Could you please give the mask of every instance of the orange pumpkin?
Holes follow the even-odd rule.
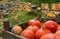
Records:
[[[11,29],[11,33],[12,32],[16,34],[20,35],[23,30],[20,26],[15,26]]]

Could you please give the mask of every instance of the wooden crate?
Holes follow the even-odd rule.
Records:
[[[13,28],[9,26],[9,21],[7,20],[5,20],[3,21],[4,29],[2,30],[3,34],[2,32],[3,36],[2,34],[2,39],[27,39],[23,37],[18,35],[11,32],[11,28]],[[25,22],[17,25],[21,26],[24,30],[27,26],[27,22]]]
[[[16,34],[15,34],[11,32],[12,27],[11,27],[8,19],[6,19],[3,21],[3,25],[4,29],[2,29],[2,33],[3,31],[2,35],[3,33],[2,38],[3,39],[27,39],[21,36]],[[27,23],[29,22],[22,22],[24,23],[17,24],[17,25],[22,27],[23,29],[23,30],[29,25]],[[40,16],[36,19],[40,20],[39,19],[41,16],[41,14],[37,15]]]
[[[3,34],[2,38],[3,37],[2,39],[27,39],[19,35],[12,33],[11,30],[12,27],[10,25],[8,20],[4,20],[3,22],[4,30],[2,30]],[[55,21],[60,24],[60,20],[59,22],[60,19],[56,18],[57,19],[53,18],[46,18],[48,19],[44,18],[41,18],[41,15],[39,13],[38,17],[39,15],[38,20],[41,20],[39,21],[44,22],[48,20],[52,20]],[[27,23],[29,22],[24,22],[20,24],[16,24],[22,27],[24,31],[24,29],[28,26]]]

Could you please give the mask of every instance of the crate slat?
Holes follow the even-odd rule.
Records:
[[[3,38],[1,39],[27,39],[23,37],[10,32],[5,30],[3,30]]]

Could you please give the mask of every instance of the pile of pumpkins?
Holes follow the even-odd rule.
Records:
[[[12,32],[20,36],[24,37],[28,39],[60,39],[60,24],[57,24],[57,22],[51,20],[45,21],[47,22],[42,23],[38,20],[37,19],[33,19],[29,20],[27,24],[28,24],[28,25],[24,31],[22,27],[17,25],[12,28],[11,31]]]

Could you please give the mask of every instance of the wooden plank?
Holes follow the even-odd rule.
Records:
[[[19,35],[13,33],[9,31],[3,30],[3,34],[2,39],[27,39]]]
[[[8,19],[4,19],[3,22],[4,30],[8,30],[9,31],[10,30],[10,26],[9,21]]]

